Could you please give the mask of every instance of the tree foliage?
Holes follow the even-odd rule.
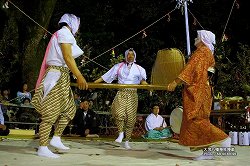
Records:
[[[138,0],[83,0],[64,0],[60,1],[52,0],[29,0],[25,1],[17,0],[14,3],[38,23],[52,33],[56,32],[58,21],[64,13],[73,13],[81,18],[81,25],[79,34],[77,40],[82,49],[86,45],[90,51],[87,56],[92,59],[98,56],[100,57],[94,60],[106,68],[101,67],[95,63],[89,62],[84,65],[81,60],[89,61],[83,57],[77,59],[77,63],[81,68],[82,72],[89,82],[93,81],[110,68],[116,61],[120,61],[125,50],[132,47],[137,52],[137,63],[145,68],[147,72],[148,78],[150,78],[152,66],[156,58],[156,54],[158,50],[168,48],[179,48],[185,55],[186,51],[186,41],[184,15],[180,9],[174,11],[163,19],[157,20],[174,9],[176,5],[176,1],[156,0],[158,1],[146,0],[142,1]],[[229,38],[230,43],[220,45],[220,39],[227,19],[234,0],[200,0],[189,4],[189,23],[191,44],[196,35],[196,30],[204,28],[212,31],[216,34],[218,43],[218,54],[217,64],[220,70],[220,79],[215,91],[221,91],[226,95],[240,95],[244,93],[242,87],[243,83],[249,84],[249,47],[248,49],[250,35],[249,27],[250,23],[248,15],[248,8],[247,1],[238,1],[234,8],[225,32]],[[32,90],[34,87],[47,44],[51,36],[13,6],[9,5],[10,9],[1,9],[0,14],[3,24],[0,25],[0,48],[1,56],[0,60],[1,64],[0,69],[0,85],[7,84],[14,87],[24,81],[28,82]],[[159,96],[163,101],[165,109],[171,109],[180,104],[181,95],[180,90],[175,93],[155,92],[156,99]],[[148,91],[139,96],[141,101],[152,100],[148,95]],[[117,57],[112,57],[111,52],[105,52],[113,47]],[[152,26],[145,29],[146,37],[141,33],[136,34],[152,23]],[[141,110],[145,110],[146,106],[142,106]],[[105,96],[111,96],[104,92]]]

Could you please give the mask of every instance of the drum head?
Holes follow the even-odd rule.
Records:
[[[180,130],[181,126],[183,113],[183,109],[178,107],[179,108],[176,108],[171,112],[170,117],[170,121],[171,129],[172,129],[174,133],[180,134]]]

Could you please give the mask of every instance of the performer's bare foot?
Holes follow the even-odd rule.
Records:
[[[61,143],[61,138],[58,136],[53,136],[53,137],[50,142],[50,146],[51,145],[56,148],[62,150],[69,150],[70,148],[63,145],[62,141]]]
[[[38,151],[37,152],[38,156],[52,158],[59,158],[60,156],[56,154],[55,154],[49,150],[47,146],[39,146]]]
[[[125,149],[129,150],[132,149],[129,145],[129,141],[125,141],[125,144],[124,145]]]
[[[124,132],[120,132],[119,135],[115,141],[116,142],[121,143],[124,137]]]

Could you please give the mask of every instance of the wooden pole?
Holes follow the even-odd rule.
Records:
[[[146,85],[128,84],[116,84],[100,83],[88,83],[88,88],[90,89],[94,88],[107,89],[119,89],[130,88],[139,89],[156,90],[167,90],[167,89],[166,85],[149,85],[151,84]],[[77,88],[77,83],[71,83],[71,86],[76,86]]]

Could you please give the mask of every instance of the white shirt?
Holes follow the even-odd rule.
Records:
[[[145,127],[145,128],[147,131],[152,130],[157,127],[162,127],[160,126],[164,127],[167,127],[167,125],[165,121],[161,115],[157,115],[157,116],[152,113],[146,118]]]
[[[4,118],[3,113],[1,108],[2,106],[0,104],[0,124],[4,125]]]
[[[72,45],[72,55],[75,59],[76,58],[83,54],[83,52],[77,44],[75,39],[73,35],[69,29],[65,26],[64,26],[54,34],[48,46],[49,47],[48,54],[46,61],[46,64],[49,65],[59,66],[63,66],[67,67],[67,66],[63,57],[63,55],[60,46],[61,43],[68,43]]]
[[[106,73],[102,76],[102,78],[105,82],[110,83],[114,80],[118,78],[118,83],[121,84],[141,84],[139,83],[143,80],[146,80],[146,73],[145,69],[138,65],[134,63],[132,65],[130,69],[129,69],[127,64],[123,62],[115,65]]]
[[[64,60],[62,52],[60,47],[60,43],[71,43],[72,53],[73,58],[76,58],[83,54],[83,52],[77,44],[75,39],[74,37],[70,31],[66,26],[64,26],[53,35],[50,42],[47,47],[48,51],[48,55],[46,60],[46,64],[48,65],[61,66],[67,67],[65,60]],[[53,71],[49,71],[46,76],[44,82],[44,97],[48,96],[47,95],[56,84],[59,79],[61,75],[62,74],[58,71],[54,70]],[[46,52],[47,54],[47,49]]]

